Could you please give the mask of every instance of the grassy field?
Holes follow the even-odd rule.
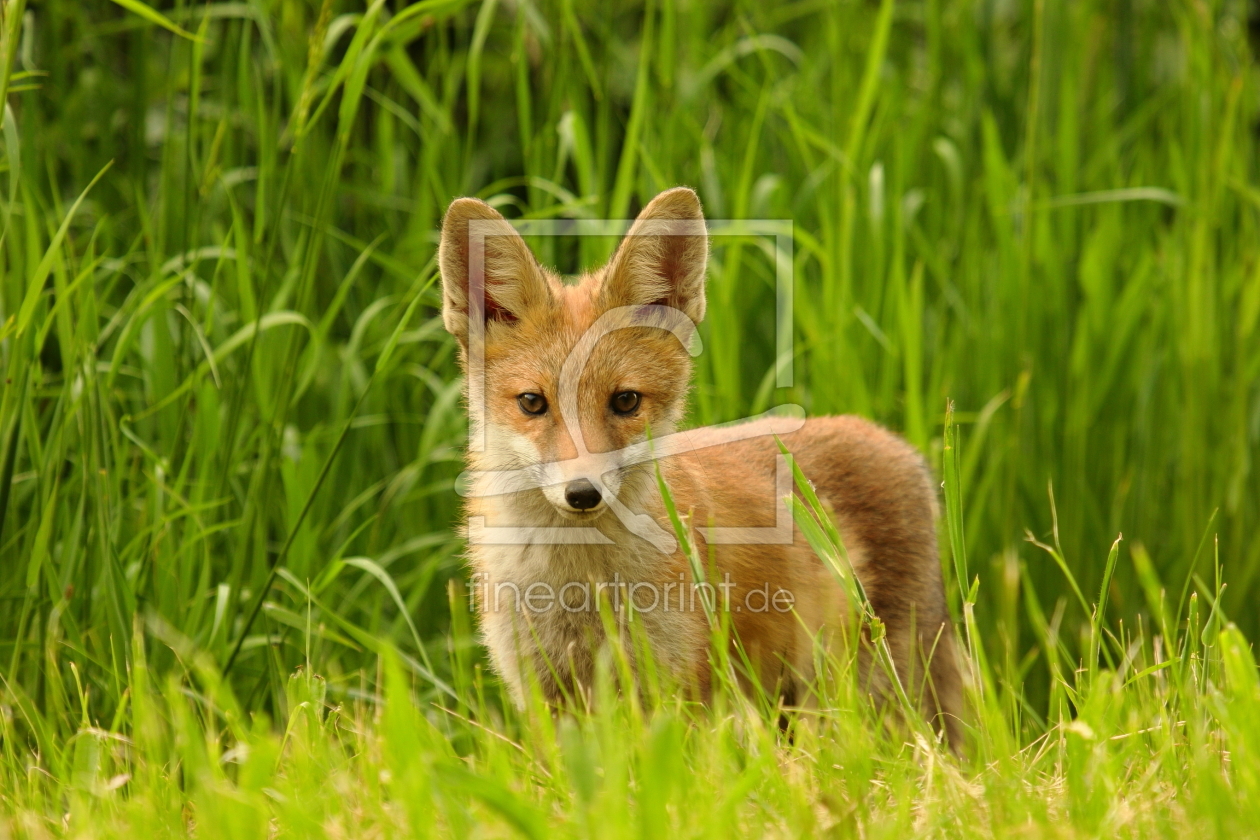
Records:
[[[567,0],[268,0],[142,3],[137,0],[3,0],[3,164],[0,197],[0,837],[793,836],[1241,837],[1260,826],[1260,679],[1249,641],[1260,633],[1260,476],[1260,73],[1260,8],[1237,0],[821,0],[583,4]],[[556,719],[537,703],[517,712],[488,671],[464,602],[454,483],[466,434],[453,341],[440,327],[434,253],[442,210],[453,197],[475,193],[518,218],[628,218],[659,189],[695,186],[711,219],[790,219],[794,223],[795,384],[775,388],[774,261],[755,238],[715,241],[692,423],[711,423],[794,401],[814,413],[859,412],[906,434],[946,480],[942,543],[949,595],[974,671],[969,753],[962,761],[878,726],[841,667],[822,710],[784,738],[774,713],[730,693],[699,710],[663,694]],[[570,274],[607,256],[608,241],[537,240],[544,258]]]

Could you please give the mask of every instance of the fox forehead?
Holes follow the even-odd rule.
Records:
[[[525,390],[533,389],[552,395],[561,372],[577,344],[602,313],[597,303],[602,271],[582,276],[575,284],[564,284],[548,271],[548,279],[553,298],[547,306],[522,313],[518,322],[511,324],[487,323],[485,350],[486,375],[492,387]],[[647,393],[656,391],[658,382],[678,390],[677,377],[690,375],[687,351],[667,332],[650,328],[618,329],[599,340],[588,359],[577,361],[583,365],[580,376],[580,390],[584,392],[601,387],[631,389]]]

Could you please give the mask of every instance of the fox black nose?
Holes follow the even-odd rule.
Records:
[[[569,482],[565,489],[565,498],[569,505],[578,510],[591,510],[601,503],[601,495],[599,491],[589,480],[583,478]]]

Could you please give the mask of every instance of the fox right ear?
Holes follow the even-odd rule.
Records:
[[[493,322],[511,324],[522,318],[528,310],[546,305],[550,297],[547,283],[532,253],[520,235],[502,215],[483,201],[473,198],[459,198],[450,205],[443,221],[438,255],[443,291],[443,317],[445,328],[458,339],[462,347],[468,348],[470,322],[479,318],[487,327]]]
[[[659,194],[643,209],[610,261],[600,296],[603,308],[639,305],[666,305],[683,312],[696,324],[703,319],[705,311],[704,287],[708,248],[707,232],[699,200],[695,192],[685,187],[678,187]]]

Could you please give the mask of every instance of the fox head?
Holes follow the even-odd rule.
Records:
[[[480,200],[464,197],[452,203],[444,219],[439,250],[445,328],[459,340],[474,439],[484,440],[484,450],[470,453],[473,468],[515,478],[505,484],[544,511],[552,509],[568,519],[593,519],[615,504],[629,504],[652,487],[651,465],[639,456],[650,433],[653,440],[674,432],[684,413],[691,370],[688,343],[705,310],[704,284],[708,245],[700,203],[693,190],[679,187],[660,194],[643,210],[607,264],[566,285],[556,273],[540,266],[522,238],[498,212]]]

